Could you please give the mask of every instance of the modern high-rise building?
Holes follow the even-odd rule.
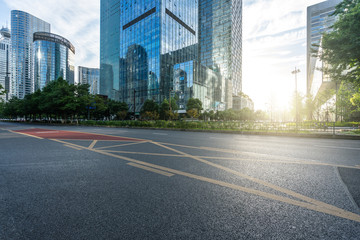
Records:
[[[332,31],[332,27],[337,19],[333,14],[335,10],[335,6],[342,2],[341,0],[329,0],[308,7],[307,10],[307,93],[317,99],[321,99],[322,103],[320,107],[316,111],[317,113],[316,120],[327,121],[336,121],[336,117],[329,108],[335,100],[335,96],[330,94],[329,91],[336,88],[335,82],[331,80],[329,76],[324,73],[322,69],[327,63],[322,61],[316,56],[319,51],[321,51],[322,40],[322,36],[324,33],[328,33]],[[314,116],[309,116],[307,117],[311,118]]]
[[[34,73],[33,38],[34,32],[50,32],[50,24],[28,13],[14,9],[11,13],[11,42],[12,48],[11,61],[12,65],[10,87],[10,91],[11,95],[22,99],[25,95],[33,92],[35,88],[34,77]]]
[[[219,71],[223,79],[220,86],[216,89],[220,91],[221,101],[216,104],[226,104],[227,109],[232,108],[232,95],[236,95],[242,91],[242,0],[229,0],[225,1],[221,0],[199,0],[199,10],[200,14],[199,18],[200,32],[199,44],[201,64],[214,70]],[[219,106],[218,109],[222,109],[226,106]]]
[[[5,95],[1,96],[0,95],[0,99],[2,99],[5,101],[9,100],[9,87],[10,83],[11,51],[11,37],[10,30],[7,28],[3,27],[0,31],[0,85],[5,89],[7,93]]]
[[[80,84],[87,84],[90,86],[89,91],[92,95],[100,94],[100,85],[99,87],[100,81],[100,69],[96,68],[88,68],[80,66],[79,65],[78,72],[78,80]]]
[[[100,68],[100,93],[114,99],[127,102],[130,108],[139,112],[146,99],[153,99],[159,103],[173,95],[177,95],[178,105],[183,112],[186,108],[186,103],[189,98],[199,98],[204,104],[204,109],[215,109],[221,106],[231,107],[232,100],[227,99],[234,91],[232,85],[241,90],[241,16],[242,0],[229,1],[179,0],[141,0],[137,1],[119,0],[101,0]],[[211,8],[214,14],[206,17],[200,15],[206,11],[202,8]],[[207,43],[207,37],[212,39]]]
[[[46,32],[37,32],[33,34],[34,77],[34,90],[42,89],[48,82],[55,80],[61,77],[65,80],[67,80],[70,84],[74,84],[74,72],[75,68],[74,63],[75,49],[71,42],[61,36],[54,34]]]
[[[327,85],[331,80],[321,72],[321,68],[324,63],[321,62],[319,58],[315,57],[317,51],[321,50],[322,34],[330,32],[332,29],[332,27],[336,20],[336,16],[331,15],[335,12],[335,6],[339,4],[342,0],[330,0],[307,7],[307,11],[307,93],[311,94],[315,97],[318,93],[320,89]]]

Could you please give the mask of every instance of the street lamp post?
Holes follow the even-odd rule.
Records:
[[[298,98],[297,83],[297,74],[301,71],[295,67],[295,70],[291,72],[291,73],[295,75],[295,91],[296,97],[295,102],[296,100],[295,106],[296,110],[295,108],[295,116],[296,114],[295,119],[297,124],[299,119],[298,112]]]

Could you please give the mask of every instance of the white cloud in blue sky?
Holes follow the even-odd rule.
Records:
[[[283,102],[289,101],[294,88],[294,78],[290,73],[296,65],[301,70],[299,77],[299,88],[305,93],[305,76],[306,70],[305,66],[306,56],[306,7],[323,1],[321,0],[302,0],[298,1],[272,0],[244,0],[243,19],[243,89],[255,102],[256,108],[264,108],[271,95],[277,96],[279,101]],[[0,0],[0,15],[6,7],[8,11],[14,9],[23,10],[50,23],[52,28],[52,32],[61,35],[71,41],[76,48],[76,64],[91,67],[99,67],[100,15],[100,0],[30,0]],[[5,21],[1,15],[0,21]]]
[[[76,65],[91,67],[99,67],[99,50],[100,28],[100,0],[86,0],[29,0],[0,0],[8,7],[8,11],[16,9],[27,12],[51,24],[51,32],[62,36],[69,40],[76,47]]]

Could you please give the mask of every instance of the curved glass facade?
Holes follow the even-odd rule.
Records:
[[[152,99],[160,103],[165,99],[175,94],[178,96],[180,110],[185,110],[187,100],[192,97],[198,98],[206,105],[205,109],[214,109],[215,105],[213,86],[225,85],[221,87],[223,92],[233,87],[222,83],[222,78],[216,71],[212,70],[215,64],[202,65],[203,58],[199,58],[199,38],[201,40],[201,30],[206,31],[205,27],[200,28],[199,13],[203,5],[201,0],[139,0],[135,1],[125,0],[101,0],[100,81],[100,93],[114,99],[127,102],[130,108],[139,112],[146,99]],[[215,25],[220,24],[218,29],[226,29],[232,44],[232,28],[227,26],[232,24],[232,0],[230,3],[222,6],[222,12],[228,13],[229,24],[219,20]],[[224,65],[228,66],[232,64],[231,48],[227,48],[226,41],[220,46],[216,45],[223,60],[225,55]],[[225,40],[220,37],[224,32],[214,32],[210,33],[218,38],[218,42]],[[222,74],[227,74],[232,69],[228,67],[223,69]],[[214,52],[209,50],[212,59],[218,60]],[[213,1],[208,1],[211,6],[215,8]],[[210,23],[212,19],[204,19]],[[219,101],[225,102],[225,97]],[[233,2],[240,2],[241,9],[241,0]]]
[[[34,33],[34,46],[33,50],[34,60],[34,75],[35,91],[44,87],[47,83],[60,77],[67,81],[71,84],[74,84],[74,63],[75,49],[71,43],[67,40],[58,35],[53,34],[49,33],[40,32],[38,33]]]
[[[34,63],[33,48],[33,34],[36,32],[50,32],[50,24],[25,12],[17,10],[13,10],[11,13],[11,42],[12,46],[11,65],[12,67],[11,74],[10,91],[11,95],[22,99],[25,95],[33,92],[35,87],[33,68]]]

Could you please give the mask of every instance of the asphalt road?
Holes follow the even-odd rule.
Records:
[[[0,239],[360,239],[360,141],[346,140],[295,138],[153,130],[110,128],[33,125],[0,122]]]

